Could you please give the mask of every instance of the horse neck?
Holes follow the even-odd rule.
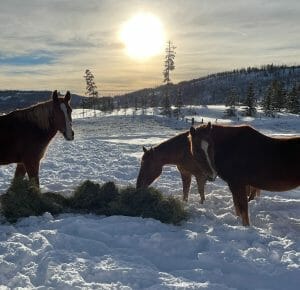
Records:
[[[58,130],[55,128],[54,121],[52,103],[52,101],[48,101],[33,106],[28,108],[19,110],[12,112],[12,116],[26,123],[27,122],[33,127],[36,132],[40,136],[47,142],[48,142],[54,137]]]
[[[162,166],[169,164],[177,165],[181,163],[186,150],[189,150],[188,142],[187,133],[185,133],[177,136],[167,141],[162,143],[156,147],[154,148],[156,155],[160,161]]]

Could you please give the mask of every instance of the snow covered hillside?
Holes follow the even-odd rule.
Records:
[[[167,225],[155,220],[120,216],[107,217],[71,214],[54,217],[49,214],[39,217],[24,218],[14,225],[0,222],[0,289],[24,288],[53,289],[243,289],[299,289],[300,277],[300,188],[286,192],[276,193],[262,191],[261,197],[249,203],[251,224],[249,228],[241,227],[241,221],[235,216],[231,194],[226,184],[218,178],[215,182],[208,182],[206,186],[206,202],[201,206],[194,181],[187,206],[190,218],[179,226]],[[155,145],[189,128],[189,123],[157,116],[151,111],[148,116],[134,115],[129,109],[126,116],[122,113],[74,120],[75,141],[71,142],[66,141],[58,134],[50,145],[41,166],[40,179],[42,190],[60,191],[67,194],[82,181],[89,179],[100,183],[111,180],[120,185],[135,184],[143,146]],[[274,119],[243,119],[266,134],[283,135],[300,134],[300,118],[290,115],[283,115]],[[174,166],[166,166],[161,176],[153,185],[168,195],[181,196],[181,182],[179,174]],[[186,108],[186,115],[193,109],[197,120],[222,122],[224,107],[213,106],[206,108]],[[14,165],[0,166],[0,192],[4,193],[8,187],[14,171]],[[75,111],[73,116],[80,116],[80,111]]]

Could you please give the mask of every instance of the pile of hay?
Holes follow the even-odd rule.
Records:
[[[46,212],[50,212],[53,215],[64,213],[91,213],[108,216],[115,215],[136,216],[146,218],[154,218],[166,223],[178,224],[188,217],[181,202],[173,197],[164,197],[161,192],[153,188],[143,189],[138,190],[132,187],[119,188],[112,182],[108,182],[102,185],[92,182],[88,180],[84,182],[75,189],[74,193],[70,198],[66,198],[59,194],[50,192],[46,193],[41,193],[39,189],[27,180],[21,180],[15,179],[5,195],[0,196],[1,210],[2,215],[10,222],[16,222],[19,218],[37,215],[41,215]]]

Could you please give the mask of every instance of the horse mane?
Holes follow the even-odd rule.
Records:
[[[27,122],[33,123],[40,128],[44,130],[48,130],[50,128],[51,124],[51,116],[53,116],[53,111],[52,100],[42,102],[23,109],[18,109],[14,111],[9,114],[20,120],[25,121],[29,121]]]

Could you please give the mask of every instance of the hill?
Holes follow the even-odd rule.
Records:
[[[52,91],[31,91],[9,90],[2,90],[0,93],[0,112],[8,112],[16,109],[21,108],[27,107],[36,103],[39,102],[45,101],[51,98]],[[72,106],[77,107],[79,106],[83,97],[72,93]]]
[[[261,99],[267,90],[272,81],[277,80],[283,83],[284,87],[288,90],[296,83],[300,83],[300,66],[284,66],[267,65],[259,68],[253,67],[244,68],[237,70],[222,72],[195,79],[188,81],[184,81],[177,84],[170,84],[169,88],[171,103],[175,104],[178,91],[181,94],[184,105],[219,104],[224,104],[229,93],[234,88],[241,101],[245,98],[248,86],[251,82],[253,84],[256,96]],[[140,104],[146,101],[151,104],[161,105],[162,96],[165,94],[166,86],[165,85],[152,89],[150,88],[137,91],[114,98],[118,101],[120,106],[126,106],[131,107],[138,103]]]
[[[241,102],[245,99],[249,83],[253,84],[255,95],[259,101],[265,94],[272,81],[277,80],[281,82],[288,92],[294,84],[300,84],[300,65],[296,66],[284,66],[267,65],[259,68],[253,67],[244,68],[237,70],[222,72],[191,80],[181,82],[177,84],[169,84],[169,92],[171,104],[175,104],[179,93],[180,94],[184,105],[222,104],[224,104],[231,90],[234,88]],[[114,97],[115,107],[154,107],[161,106],[166,89],[166,84],[155,88],[147,88]],[[9,90],[2,90],[0,93],[0,112],[7,112],[19,108],[23,108],[42,101],[49,99],[51,95],[51,91],[31,91]],[[74,108],[79,107],[85,97],[80,95],[72,94],[72,105]],[[92,106],[91,102],[85,101],[85,106]],[[111,102],[111,97],[106,97],[107,100]],[[102,95],[100,89],[99,93]]]

